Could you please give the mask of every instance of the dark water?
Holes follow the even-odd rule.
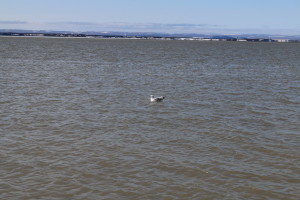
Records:
[[[300,43],[255,43],[176,41],[35,38],[1,38],[0,40],[0,165],[0,199],[24,200],[29,199],[222,199],[300,199]],[[150,94],[167,96],[163,103],[149,103]]]

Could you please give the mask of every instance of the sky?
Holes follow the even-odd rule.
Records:
[[[110,31],[143,32],[180,33],[205,33],[234,34],[275,34],[300,35],[300,0],[146,0],[41,0],[0,0],[0,29],[52,30],[67,31],[97,31],[101,32]]]

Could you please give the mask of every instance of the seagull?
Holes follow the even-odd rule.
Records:
[[[154,95],[150,95],[150,101],[153,102],[159,102],[163,101],[164,98],[165,100],[165,96],[157,97],[152,96]]]

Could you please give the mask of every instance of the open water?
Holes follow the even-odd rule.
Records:
[[[81,200],[92,199],[176,199],[180,200],[191,199],[269,199],[296,200],[300,198],[300,43],[263,43],[178,41],[60,38],[26,38],[0,37],[0,199],[15,200],[49,199],[53,200],[68,199]],[[163,103],[149,103],[150,94],[167,96]]]

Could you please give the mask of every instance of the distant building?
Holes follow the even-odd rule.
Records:
[[[274,39],[275,42],[289,42],[289,39]]]

